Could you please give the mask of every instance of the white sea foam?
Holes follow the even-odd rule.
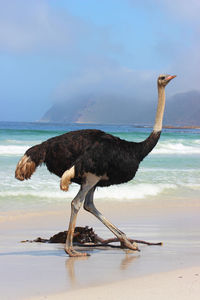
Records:
[[[158,154],[182,154],[186,155],[195,154],[200,154],[200,152],[199,141],[194,141],[194,144],[191,146],[185,145],[181,143],[177,143],[173,142],[169,143],[162,142],[157,145],[153,150],[151,153],[155,155]],[[14,156],[15,155],[23,155],[27,149],[31,147],[31,145],[0,145],[0,155]]]
[[[39,140],[18,140],[12,139],[8,139],[4,141],[5,144],[8,145],[6,144],[11,145],[17,145],[15,144],[20,145],[34,145],[39,144],[43,141]]]
[[[200,190],[200,184],[191,183],[187,183],[186,185],[185,183],[185,186],[191,189],[196,190]]]
[[[134,184],[136,185],[128,184],[118,186],[113,186],[106,188],[97,188],[95,195],[95,199],[103,200],[105,199],[122,201],[125,200],[130,201],[144,198],[148,196],[155,196],[161,193],[167,189],[173,189],[177,187],[172,184]],[[57,191],[53,190],[48,190],[46,191],[39,188],[37,190],[33,189],[23,189],[14,190],[10,189],[5,191],[0,191],[0,197],[15,197],[20,198],[18,197],[26,198],[27,202],[29,197],[43,198],[48,200],[53,199],[51,200],[55,201],[60,199],[69,200],[73,199],[78,191],[78,186],[72,185],[67,193],[59,190],[59,186]]]
[[[197,147],[195,144],[192,146],[185,145],[181,143],[175,143],[177,142],[171,143],[167,143],[164,142],[160,143],[153,149],[152,154],[183,154],[187,155],[194,154],[200,154],[200,147]],[[196,144],[198,144],[197,141]]]
[[[8,156],[19,155],[23,155],[25,152],[30,146],[24,145],[25,146],[13,145],[0,145],[0,155]]]
[[[126,200],[130,201],[133,200],[142,199],[148,196],[155,196],[161,193],[167,189],[174,189],[176,186],[172,184],[144,184],[140,183],[142,184],[137,184],[131,185],[133,184],[127,184],[119,186],[114,186],[107,188],[102,189],[98,189],[95,195],[96,199],[113,199],[121,201],[122,200]]]

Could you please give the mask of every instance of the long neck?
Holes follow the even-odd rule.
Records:
[[[160,132],[162,129],[162,125],[164,112],[165,106],[165,88],[162,86],[158,86],[158,100],[156,116],[153,131],[156,132]]]
[[[138,143],[136,147],[136,155],[141,162],[153,149],[156,145],[160,137],[161,132],[165,105],[165,88],[161,86],[158,86],[158,100],[156,116],[153,130],[147,139],[142,142]]]

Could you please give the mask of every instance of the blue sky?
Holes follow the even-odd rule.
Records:
[[[192,90],[200,90],[199,84],[200,46],[200,20],[199,16],[200,6],[199,0],[168,0],[164,1],[154,0],[76,0],[72,1],[64,0],[28,0],[0,0],[0,98],[1,104],[0,121],[32,121],[39,120],[52,104],[58,101],[69,98],[78,92],[80,94],[92,90],[105,90],[109,93],[115,92],[124,95],[132,93],[137,97],[151,100],[154,94],[156,76],[161,73],[168,73],[177,74],[176,84],[170,85],[168,93],[172,94]]]

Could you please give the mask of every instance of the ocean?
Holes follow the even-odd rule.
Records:
[[[64,203],[67,201],[71,201],[78,191],[79,186],[73,183],[67,193],[60,190],[59,186],[60,182],[60,178],[52,174],[46,169],[45,165],[39,167],[30,180],[21,182],[15,179],[14,175],[17,162],[28,148],[45,140],[54,136],[73,130],[92,128],[100,129],[129,141],[141,141],[147,138],[152,129],[145,127],[139,127],[131,125],[103,125],[81,124],[60,124],[40,123],[0,122],[0,212],[35,210],[54,204]],[[147,201],[155,201],[161,198],[163,202],[172,199],[184,199],[189,202],[191,198],[200,199],[200,129],[164,129],[157,145],[151,153],[143,161],[134,179],[126,184],[104,188],[98,188],[95,194],[96,201],[127,201],[132,202]]]

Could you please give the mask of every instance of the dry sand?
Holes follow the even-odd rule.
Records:
[[[53,244],[20,243],[20,240],[33,239],[39,236],[47,238],[59,231],[67,229],[70,209],[70,204],[47,207],[40,211],[28,212],[17,212],[1,213],[0,218],[0,299],[71,299],[114,299],[162,299],[200,299],[199,292],[200,280],[200,199],[195,199],[185,202],[180,199],[167,201],[162,199],[156,202],[142,201],[138,204],[130,203],[97,203],[98,207],[105,215],[131,238],[142,239],[155,242],[164,241],[163,247],[155,246],[149,247],[144,245],[140,246],[141,252],[129,253],[117,249],[96,249],[87,251],[92,255],[87,258],[68,258],[63,249],[63,245]],[[87,225],[92,226],[99,235],[106,238],[112,236],[108,230],[91,215],[82,210],[79,215],[77,225],[82,226]]]

